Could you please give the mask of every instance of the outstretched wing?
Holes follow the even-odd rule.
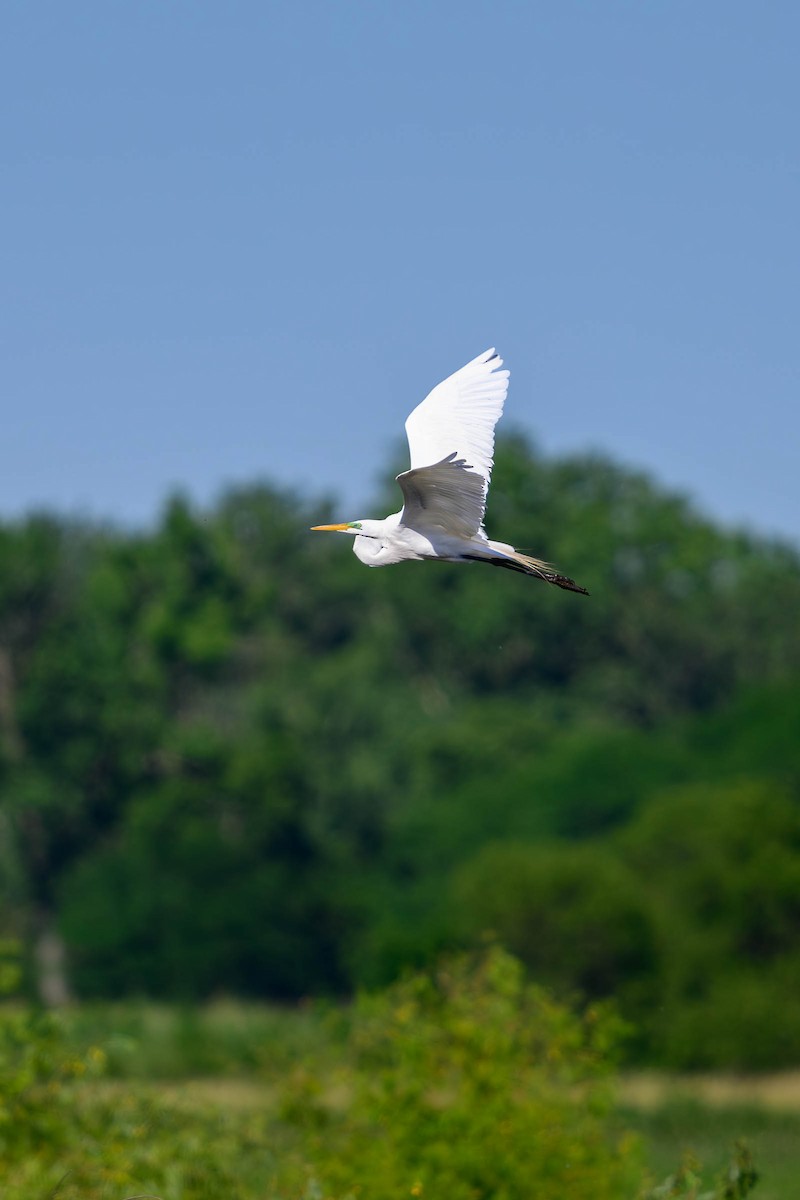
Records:
[[[404,498],[404,505],[400,518],[401,524],[425,534],[438,533],[469,539],[477,534],[481,526],[485,505],[485,479],[453,452],[441,461],[432,465],[412,469],[397,476]]]
[[[455,452],[455,458],[463,459],[468,468],[483,479],[484,498],[488,488],[493,462],[495,425],[501,415],[508,388],[509,370],[499,370],[503,363],[492,347],[436,386],[408,418],[405,426],[409,443],[412,470],[440,463]]]

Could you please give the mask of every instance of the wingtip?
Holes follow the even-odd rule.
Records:
[[[503,361],[495,347],[489,347],[489,348],[467,363],[459,370],[465,370],[469,368],[482,367],[488,365],[492,373],[492,379],[497,379],[497,369],[503,365]]]
[[[503,360],[495,348],[491,347],[478,356],[472,363],[466,365],[476,365],[489,368],[492,380],[496,381],[504,375],[508,378],[510,371],[501,372],[500,369],[503,365]]]

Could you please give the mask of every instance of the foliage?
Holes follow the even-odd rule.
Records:
[[[619,859],[594,843],[567,845],[511,843],[490,843],[456,873],[453,887],[455,903],[468,941],[489,930],[529,967],[534,977],[562,991],[592,997],[614,996],[630,1015],[642,1016],[657,998],[652,981],[659,968],[656,923],[639,878]]]
[[[361,1195],[377,1200],[405,1195],[522,1200],[534,1191],[543,1200],[569,1194],[572,1200],[633,1200],[643,1172],[637,1142],[616,1127],[609,1079],[618,1025],[610,1014],[591,1009],[580,1017],[526,982],[519,964],[497,949],[476,957],[449,960],[432,975],[410,977],[383,995],[363,996],[339,1027],[327,1068],[299,1069],[283,1088],[279,1111],[224,1109],[221,1104],[165,1105],[139,1088],[111,1088],[99,1081],[107,1058],[98,1047],[77,1056],[60,1019],[19,1010],[0,1009],[0,1168],[6,1200],[49,1194],[65,1200],[98,1200],[137,1193],[169,1200],[207,1200],[224,1195],[232,1200]],[[745,1188],[707,1193],[709,1200],[728,1200],[748,1194]],[[697,1196],[678,1187],[651,1195]]]
[[[86,1058],[72,1058],[55,1017],[0,1012],[0,1072],[4,1101],[0,1116],[0,1168],[6,1200],[28,1200],[32,1196],[56,1195],[62,1200],[102,1200],[111,1195],[130,1195],[135,1191],[155,1192],[163,1200],[213,1200],[221,1194],[233,1197],[243,1196],[236,1173],[236,1153],[242,1141],[242,1130],[233,1136],[217,1114],[193,1114],[191,1119],[134,1093],[107,1098],[89,1090],[88,1077],[102,1072],[104,1052],[94,1048]]]
[[[351,1041],[353,1060],[339,1083],[350,1099],[341,1113],[321,1107],[319,1084],[303,1076],[283,1105],[286,1115],[302,1127],[319,1126],[315,1174],[325,1195],[365,1194],[378,1200],[399,1195],[448,1195],[455,1200],[485,1197],[512,1200],[534,1193],[543,1200],[569,1195],[575,1200],[620,1196],[633,1189],[641,1171],[635,1145],[610,1133],[609,1055],[617,1035],[613,1018],[593,1009],[581,1019],[526,982],[518,962],[495,949],[478,957],[447,960],[433,976],[415,976],[395,985],[385,994],[361,998],[356,1010]]]
[[[108,1062],[104,1050],[96,1046],[77,1052],[59,1016],[7,1004],[0,1006],[0,1172],[5,1200],[25,1200],[38,1195],[58,1195],[63,1200],[103,1200],[112,1193],[130,1192],[140,1184],[159,1189],[163,1200],[213,1200],[221,1186],[230,1197],[241,1196],[231,1152],[237,1149],[217,1117],[198,1115],[190,1122],[177,1113],[158,1110],[149,1099],[130,1093],[108,1099],[95,1090]],[[17,982],[12,969],[19,950],[9,942],[2,947],[6,966],[0,975],[0,995],[14,991]]]
[[[281,1006],[229,1000],[222,1000],[199,1007],[135,1001],[73,1005],[58,1015],[67,1042],[77,1056],[84,1056],[94,1045],[102,1046],[106,1057],[105,1078],[126,1081],[179,1081],[199,1078],[259,1080],[269,1085],[281,1080],[300,1060],[313,1058],[320,1071],[339,1050],[340,1041],[327,1016],[331,1009],[321,1002],[299,1006]]]
[[[742,1200],[751,1193],[759,1178],[748,1148],[740,1142],[730,1162],[712,1189],[707,1190],[698,1172],[698,1166],[690,1156],[679,1168],[662,1183],[649,1190],[643,1200]]]
[[[729,1197],[732,1183],[753,1187],[753,1172],[757,1168],[759,1178],[754,1192],[760,1200],[784,1200],[796,1191],[800,1129],[800,1116],[791,1094],[786,1093],[785,1108],[752,1103],[743,1107],[727,1089],[731,1078],[722,1073],[712,1077],[719,1099],[712,1104],[698,1102],[691,1077],[664,1080],[666,1092],[657,1103],[623,1110],[621,1116],[626,1126],[637,1133],[646,1148],[652,1187],[680,1177],[680,1168],[704,1179],[700,1192],[709,1190],[714,1180],[722,1197]],[[702,1173],[697,1162],[704,1163]]]
[[[667,793],[647,806],[619,837],[620,853],[640,877],[642,890],[652,896],[659,933],[662,989],[659,1002],[646,1017],[656,1054],[665,1062],[686,1067],[719,1066],[759,1068],[795,1060],[800,1053],[800,1026],[783,1001],[800,983],[800,954],[796,935],[800,910],[800,809],[795,798],[778,785],[757,781],[741,781],[724,785],[690,786]]]
[[[626,1014],[644,1026],[636,1051],[671,1063],[781,1064],[800,1057],[800,1038],[785,999],[798,984],[800,957],[792,898],[800,850],[789,820],[800,782],[800,555],[785,545],[718,528],[643,476],[593,456],[549,461],[518,437],[501,444],[488,521],[492,531],[553,560],[590,588],[588,600],[481,567],[363,570],[340,539],[307,534],[322,507],[264,486],[232,491],[206,512],[175,496],[150,532],[115,531],[39,515],[0,528],[0,931],[24,936],[31,992],[42,942],[57,930],[66,939],[71,982],[79,997],[151,996],[187,1002],[227,993],[284,1000],[380,985],[493,927],[543,981],[596,998],[614,992]],[[660,839],[679,848],[674,872],[653,867]],[[735,796],[754,787],[749,818]],[[702,887],[717,890],[708,921]]]
[[[467,937],[491,929],[541,978],[563,993],[600,997],[613,995],[639,1032],[630,1045],[635,1053],[669,1066],[763,1068],[800,1059],[800,1025],[792,1005],[785,1002],[800,984],[800,948],[797,941],[800,887],[800,805],[781,785],[754,779],[672,788],[642,805],[633,819],[612,836],[575,843],[491,843],[455,872],[452,887],[457,910]]]

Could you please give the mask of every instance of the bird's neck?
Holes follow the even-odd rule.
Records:
[[[380,566],[403,560],[405,556],[391,535],[397,528],[399,521],[399,514],[394,514],[382,520],[360,520],[361,528],[354,541],[353,551],[364,564],[371,566]]]

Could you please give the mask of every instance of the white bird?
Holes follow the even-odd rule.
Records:
[[[405,425],[410,451],[411,468],[396,477],[404,497],[403,509],[381,520],[363,520],[311,527],[316,531],[340,532],[355,536],[353,551],[362,562],[371,567],[385,566],[408,560],[478,561],[520,572],[574,592],[589,594],[571,579],[557,573],[547,563],[517,551],[513,546],[487,538],[483,525],[488,490],[493,463],[495,425],[502,414],[510,372],[502,369],[502,361],[492,347],[437,385],[409,416]]]

